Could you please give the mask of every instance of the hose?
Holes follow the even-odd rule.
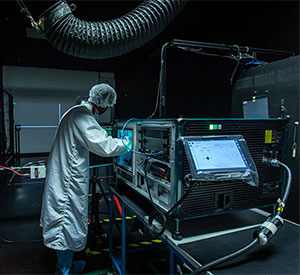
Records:
[[[186,0],[146,0],[132,11],[117,19],[100,22],[90,22],[78,19],[74,16],[70,7],[65,1],[59,1],[49,8],[39,17],[38,21],[39,29],[44,32],[47,39],[57,49],[69,55],[82,58],[95,59],[104,59],[119,56],[134,50],[148,42],[162,31],[174,18],[182,9],[186,3]]]
[[[291,189],[292,179],[292,173],[289,167],[285,164],[276,159],[266,159],[266,163],[270,166],[277,167],[281,166],[286,169],[287,173],[287,185],[282,199],[278,199],[278,203],[279,203],[277,210],[277,215],[280,217],[285,207],[289,194]]]
[[[276,215],[272,216],[272,215],[267,218],[256,230],[253,234],[254,240],[249,244],[243,248],[233,253],[213,261],[195,270],[192,274],[200,274],[215,266],[223,263],[234,258],[239,256],[244,253],[245,253],[254,247],[258,244],[264,245],[268,243],[275,234],[283,225],[283,221],[281,217],[280,217],[283,211],[290,192],[292,179],[292,174],[290,168],[286,165],[276,159],[270,159],[269,162],[270,165],[276,167],[282,166],[287,170],[288,176],[287,182],[287,186],[285,190],[284,195],[282,200],[278,200],[279,203]]]
[[[200,274],[203,272],[205,272],[212,267],[223,263],[234,258],[239,256],[245,253],[254,247],[259,243],[257,238],[251,242],[251,243],[239,250],[233,253],[218,259],[211,262],[205,265],[204,265],[197,269],[193,272],[190,274]]]
[[[291,189],[292,178],[292,174],[290,168],[286,165],[283,163],[279,161],[278,160],[278,165],[279,165],[285,168],[286,169],[288,174],[287,185],[282,201],[283,206],[285,206],[287,200]],[[278,215],[282,215],[281,214],[282,211],[280,211],[278,210]]]

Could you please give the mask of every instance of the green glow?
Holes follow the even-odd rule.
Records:
[[[209,130],[221,130],[222,129],[222,125],[220,124],[210,124],[209,126]]]

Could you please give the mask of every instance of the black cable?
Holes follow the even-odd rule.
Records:
[[[13,157],[13,153],[12,155],[8,157],[8,159],[4,162],[4,166],[7,166],[9,162]],[[8,150],[7,153],[5,154],[8,154]]]
[[[167,214],[168,216],[172,214],[172,213],[186,198],[194,188],[199,182],[194,182],[189,186],[188,190],[185,193],[169,211],[167,211]]]
[[[245,253],[254,247],[259,243],[257,238],[251,242],[251,243],[239,250],[233,253],[218,259],[211,262],[207,264],[202,266],[191,273],[192,274],[200,274],[204,272],[205,272],[206,275],[206,271],[215,266],[223,263],[239,256]]]
[[[18,4],[20,7],[20,12],[26,16],[30,21],[32,27],[36,30],[40,32],[41,32],[41,30],[39,26],[32,16],[25,4],[22,0],[16,0]]]
[[[39,243],[43,241],[42,239],[38,240],[24,241],[16,241],[8,240],[1,238],[0,239],[0,243],[11,244],[27,243]]]
[[[210,56],[226,58],[237,60],[240,58],[232,54],[230,55],[224,55],[211,53],[203,52],[201,48],[199,49],[195,49],[188,47],[177,46],[176,48],[189,52],[195,53],[197,54]],[[241,60],[248,58],[253,60],[258,61],[258,59],[253,56],[246,53],[245,53],[241,55]]]
[[[234,70],[230,79],[230,83],[232,86],[233,82],[233,79],[240,64],[241,58],[242,57],[239,58]]]
[[[150,213],[148,221],[150,228],[151,233],[156,237],[162,235],[166,227],[166,224],[167,220],[165,214],[157,207],[156,206],[152,198],[149,185],[147,178],[147,164],[150,158],[151,157],[147,156],[144,161],[144,170],[145,176],[144,176],[150,200],[155,209]],[[162,217],[162,229],[158,231],[154,229],[157,228],[153,226],[153,222],[155,218],[158,214],[159,215]]]
[[[159,81],[157,93],[156,102],[155,108],[153,112],[149,117],[149,118],[153,118],[157,111],[160,99],[160,95],[161,95],[164,83],[164,81],[166,73],[166,49],[168,45],[169,47],[169,42],[168,42],[164,44],[161,50],[160,67]]]
[[[259,61],[253,56],[248,54],[248,49],[246,53],[242,54],[240,51],[239,46],[235,45],[234,46],[236,49],[237,47],[238,55],[239,56],[232,55],[234,54],[228,55],[224,55],[209,53],[203,52],[201,48],[199,49],[193,49],[193,48],[177,46],[178,49],[182,49],[182,50],[198,54],[210,56],[220,57],[224,58],[228,58],[233,59],[237,61],[237,63],[231,76],[230,80],[230,84],[232,85],[234,77],[236,73],[238,68],[243,60],[244,59],[251,59],[255,61]]]
[[[28,9],[25,4],[22,0],[16,0],[19,5],[21,9],[21,11],[20,9],[21,13],[26,14],[26,15],[29,19],[32,18],[32,17]]]
[[[222,55],[210,53],[203,52],[201,48],[199,49],[195,49],[188,47],[177,46],[178,49],[181,49],[185,51],[194,53],[204,55],[218,57],[228,58],[232,59],[236,59],[235,57],[231,55],[231,56]]]
[[[145,180],[150,200],[152,203],[155,209],[150,213],[148,223],[149,223],[151,232],[157,237],[163,234],[164,231],[166,227],[167,217],[171,215],[174,210],[180,205],[182,204],[182,203],[194,188],[199,182],[193,182],[185,193],[177,202],[173,207],[166,212],[166,214],[161,211],[158,207],[156,207],[154,202],[153,201],[148,182],[147,177],[147,164],[150,158],[149,156],[145,158],[144,163],[144,168]],[[153,229],[152,223],[154,219],[159,214],[162,218],[162,229],[159,231],[154,231]]]
[[[234,45],[232,46],[228,45],[228,47],[232,49],[230,50],[237,49],[237,52],[238,56],[234,55],[235,54],[227,55],[223,55],[204,52],[201,48],[199,49],[195,49],[190,47],[176,46],[175,47],[182,50],[198,54],[210,56],[220,57],[233,59],[237,60],[237,64],[230,79],[231,85],[236,72],[242,60],[245,59],[249,58],[253,60],[258,61],[253,55],[248,54],[249,49],[247,46],[247,50],[246,53],[241,53],[238,45]],[[160,67],[159,81],[156,99],[156,103],[155,108],[153,112],[149,117],[149,118],[153,118],[157,111],[161,94],[164,88],[164,85],[166,73],[166,50],[169,45],[170,47],[170,42],[166,42],[163,46],[161,50]],[[159,103],[162,104],[162,102]]]

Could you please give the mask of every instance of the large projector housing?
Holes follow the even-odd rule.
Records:
[[[133,145],[133,150],[142,152],[163,151],[162,155],[151,156],[147,162],[147,178],[153,200],[156,205],[166,212],[181,198],[188,188],[184,181],[184,177],[191,172],[183,145],[180,140],[181,136],[242,135],[246,141],[251,155],[257,168],[259,179],[258,187],[252,186],[241,180],[210,182],[202,182],[197,185],[175,212],[175,218],[177,222],[181,220],[252,208],[274,206],[281,195],[283,189],[281,169],[271,167],[263,162],[263,158],[277,158],[283,162],[283,147],[286,130],[286,120],[279,119],[172,119],[135,121],[129,122],[126,126],[126,131],[132,135]],[[148,201],[149,199],[145,180],[144,163],[146,156],[138,154],[127,153],[127,155],[116,158],[115,173],[118,183],[128,185]],[[115,126],[119,137],[125,122],[117,122]]]

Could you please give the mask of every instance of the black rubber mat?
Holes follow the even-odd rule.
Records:
[[[283,227],[282,227],[266,246],[259,245],[241,256],[210,270],[214,274],[300,274],[299,265],[299,226],[286,222]],[[179,245],[179,247],[183,249],[202,265],[229,254],[241,248],[249,243],[253,240],[252,235],[256,228],[245,230],[195,242]]]

